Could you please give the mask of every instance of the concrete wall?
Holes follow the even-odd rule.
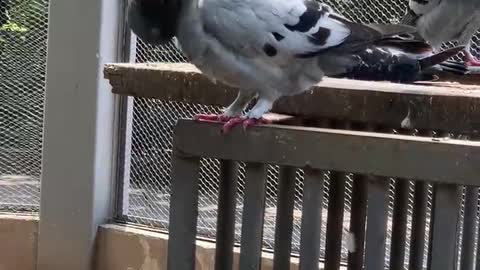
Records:
[[[100,227],[98,233],[96,244],[96,253],[95,270],[166,270],[166,266],[168,235],[164,233],[156,232],[120,225],[108,224]],[[32,216],[0,215],[0,270],[35,270],[37,255],[38,217]],[[196,270],[214,269],[215,244],[207,241],[197,241]],[[272,269],[272,255],[268,253],[263,253],[262,269],[267,270]],[[238,269],[239,248],[235,248],[234,270]],[[298,261],[294,258],[291,266],[292,270],[298,269]]]
[[[117,225],[105,225],[100,228],[97,244],[98,248],[96,270],[118,270],[122,269],[129,270],[166,270],[166,263],[168,235],[161,233]],[[197,241],[196,266],[196,270],[209,270],[214,268],[215,244],[211,242],[203,241]],[[272,255],[269,253],[263,253],[262,269],[267,270],[272,270]],[[235,248],[234,270],[238,269],[239,248]],[[293,259],[290,270],[294,270],[298,269],[298,260]]]
[[[0,270],[35,270],[36,265],[38,226],[38,217],[28,216],[0,215]]]

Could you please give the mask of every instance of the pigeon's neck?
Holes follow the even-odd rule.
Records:
[[[182,2],[182,7],[179,16],[178,33],[180,40],[182,35],[187,35],[186,38],[194,32],[198,31],[197,28],[202,26],[200,15],[200,6],[203,2],[203,0],[178,0]]]
[[[186,19],[191,16],[198,16],[198,10],[199,6],[203,3],[203,0],[179,0],[177,1],[182,1],[182,8],[180,14],[180,18],[181,20]]]
[[[179,22],[176,36],[182,51],[192,63],[196,63],[198,59],[202,58],[202,55],[206,48],[208,38],[204,30],[202,19],[202,12],[204,12],[201,5],[202,5],[204,0],[182,0],[182,10],[180,13]]]

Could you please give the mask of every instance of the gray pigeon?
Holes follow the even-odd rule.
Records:
[[[408,10],[404,17],[402,18],[401,23],[416,26],[420,35],[430,44],[434,47],[436,51],[440,50],[442,43],[452,41],[458,41],[459,45],[465,45],[466,60],[466,65],[473,67],[480,67],[480,61],[472,55],[471,48],[472,37],[480,27],[480,0],[410,0]]]
[[[210,78],[240,89],[238,96],[230,106],[220,115],[197,115],[194,119],[206,121],[220,121],[225,123],[223,131],[227,131],[233,126],[242,123],[244,127],[267,122],[262,116],[269,111],[276,100],[281,97],[301,93],[321,81],[325,74],[340,74],[358,63],[354,53],[363,51],[369,46],[379,44],[393,36],[416,32],[415,28],[403,25],[365,25],[352,22],[336,13],[327,5],[308,0],[177,0],[157,0],[133,0],[128,13],[129,18],[137,18],[130,22],[130,27],[137,36],[152,39],[152,33],[156,34],[160,43],[174,31],[180,46],[189,61]],[[165,17],[152,14],[152,3],[161,3],[174,8],[170,11],[164,10]],[[245,115],[243,112],[254,98],[256,102]],[[174,30],[167,31],[160,26],[173,24]],[[167,32],[162,36],[161,31]]]

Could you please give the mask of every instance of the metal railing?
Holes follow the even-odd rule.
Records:
[[[199,166],[201,157],[221,159],[220,188],[218,208],[216,259],[215,269],[232,269],[235,205],[236,161],[246,162],[245,191],[242,218],[240,269],[260,269],[265,200],[266,163],[280,165],[283,173],[278,201],[284,204],[277,208],[277,220],[275,238],[274,269],[287,269],[290,265],[289,254],[291,249],[292,223],[292,193],[293,169],[300,168],[305,171],[302,211],[299,269],[317,269],[320,256],[320,244],[321,222],[327,222],[325,269],[339,269],[342,233],[343,204],[341,200],[346,173],[354,173],[354,183],[365,188],[364,198],[356,199],[354,204],[363,214],[353,215],[350,220],[356,247],[349,255],[348,269],[385,269],[386,256],[387,222],[389,218],[387,208],[389,178],[396,178],[397,190],[393,219],[394,233],[391,244],[389,269],[403,269],[406,255],[410,256],[409,269],[423,269],[426,254],[429,269],[455,269],[457,261],[462,185],[479,186],[480,143],[460,140],[439,140],[432,138],[364,132],[298,127],[272,126],[254,128],[246,133],[239,128],[227,136],[219,134],[220,125],[181,120],[175,127],[172,166],[172,190],[169,234],[168,269],[193,269],[195,264],[195,245],[198,211]],[[404,200],[409,179],[413,179],[416,186],[414,217],[411,229],[416,238],[410,242],[410,253],[406,249],[407,213]],[[328,170],[334,176],[329,179],[336,188],[331,193],[327,219],[322,218],[322,199],[324,172]],[[434,183],[433,205],[428,233],[425,226],[427,220],[426,205],[417,201],[426,199],[424,188],[426,183]],[[473,254],[461,256],[461,265],[473,265]],[[474,233],[464,240],[464,247],[475,245]],[[472,253],[474,248],[467,248],[462,253]],[[464,220],[472,225],[470,216]],[[426,238],[430,243],[426,249]]]

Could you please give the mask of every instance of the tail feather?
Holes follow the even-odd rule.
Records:
[[[457,75],[464,75],[468,73],[469,71],[468,67],[466,66],[464,62],[459,62],[452,60],[448,60],[444,62],[439,64],[440,69],[443,71]]]
[[[380,41],[399,35],[414,33],[417,32],[415,28],[411,26],[398,24],[364,24],[352,22],[338,15],[329,15],[333,18],[343,23],[349,28],[351,33],[342,44],[331,49],[332,50],[355,52],[363,50],[367,47]]]
[[[431,56],[423,58],[424,59],[419,60],[419,65],[420,63],[421,70],[437,65],[438,65],[444,62],[450,58],[454,56],[464,49],[464,46],[456,46],[458,47],[451,48],[435,54]]]
[[[360,80],[379,81],[386,81],[404,83],[411,83],[421,80],[431,80],[442,72],[458,74],[464,74],[469,70],[464,66],[449,59],[463,49],[461,46],[457,47],[421,58],[410,53],[406,53],[402,50],[376,46],[370,46],[368,49],[358,54],[359,61],[345,72],[341,74],[338,73],[325,75],[338,78],[347,78]]]

